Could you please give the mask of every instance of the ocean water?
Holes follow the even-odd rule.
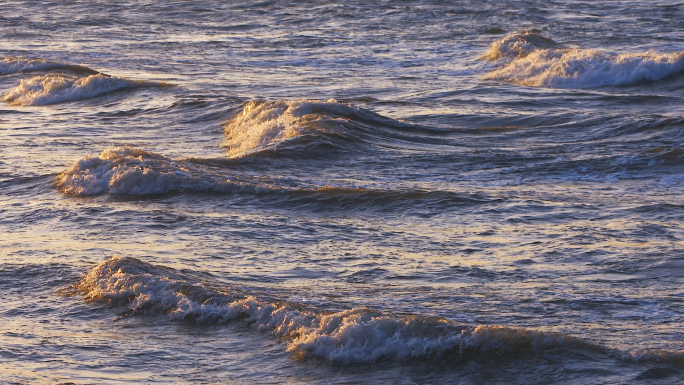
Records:
[[[0,382],[10,384],[203,384],[224,383],[531,384],[672,384],[684,382],[684,5],[679,1],[392,1],[376,2],[266,1],[121,1],[22,1],[2,4],[0,16],[0,357]]]

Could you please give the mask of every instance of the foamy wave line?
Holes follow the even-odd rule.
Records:
[[[658,81],[684,72],[684,52],[665,54],[649,52],[619,54],[589,49],[564,49],[553,46],[552,41],[537,34],[524,33],[508,36],[500,41],[493,42],[489,52],[485,57],[491,60],[508,58],[512,61],[487,74],[484,80],[498,80],[526,86],[539,86],[559,88],[590,88],[594,87],[632,85],[644,82]]]
[[[28,59],[13,57],[3,57],[0,61],[0,75],[5,75],[14,73],[56,70],[57,69],[70,71],[74,73],[85,74],[98,74],[99,72],[84,66],[63,63],[38,59]]]
[[[386,123],[392,120],[366,110],[331,99],[327,101],[300,100],[295,101],[257,102],[252,101],[246,104],[241,112],[230,121],[225,127],[225,140],[222,146],[227,148],[230,156],[239,157],[261,149],[272,148],[279,143],[298,136],[317,131],[321,129],[316,123],[324,119],[382,122]]]
[[[63,193],[71,195],[94,195],[107,193],[116,194],[146,195],[161,194],[176,191],[206,192],[213,191],[221,192],[234,191],[246,188],[256,192],[262,187],[236,182],[232,182],[206,173],[201,170],[190,169],[186,164],[163,156],[128,147],[105,149],[98,157],[86,157],[79,160],[57,177],[57,186]]]
[[[287,350],[302,356],[314,356],[341,363],[372,362],[381,359],[403,360],[413,358],[440,357],[447,355],[470,357],[478,355],[514,355],[523,352],[558,348],[579,349],[614,355],[610,350],[573,337],[552,333],[499,326],[460,326],[446,319],[420,316],[400,316],[365,308],[328,312],[316,308],[282,302],[263,301],[253,296],[240,297],[207,287],[201,283],[192,281],[167,268],[157,267],[133,258],[122,258],[115,256],[95,267],[80,282],[76,288],[89,301],[104,302],[126,308],[126,316],[141,314],[164,315],[177,320],[194,320],[201,323],[220,323],[241,320],[251,325],[254,329],[271,332],[287,341]],[[628,354],[617,357],[630,361],[649,360],[675,362],[683,362],[684,355],[680,352],[657,351]]]
[[[18,86],[6,93],[3,97],[3,101],[11,105],[22,106],[29,106],[53,104],[91,98],[124,89],[134,88],[153,84],[148,82],[136,81],[99,74],[82,77],[77,77],[61,74],[49,74],[22,80]]]

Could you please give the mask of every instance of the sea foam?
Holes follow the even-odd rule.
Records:
[[[139,81],[135,81],[98,74],[85,77],[78,77],[62,74],[49,74],[22,80],[18,86],[6,93],[2,100],[11,105],[22,106],[29,106],[53,104],[90,98],[124,89],[143,86],[149,83]]]
[[[684,72],[684,52],[664,54],[654,52],[626,53],[618,53],[589,49],[568,49],[554,46],[552,41],[535,34],[524,33],[509,36],[492,44],[489,51],[484,57],[490,60],[512,60],[484,76],[485,80],[495,80],[528,86],[538,86],[554,88],[584,88],[633,85],[641,83],[658,81]]]
[[[220,323],[241,320],[258,330],[270,332],[287,342],[287,350],[301,356],[313,356],[340,363],[373,362],[381,359],[400,360],[419,358],[454,356],[464,358],[485,355],[514,357],[525,352],[535,352],[548,349],[562,349],[579,350],[612,356],[627,361],[652,360],[656,361],[681,362],[683,355],[679,352],[657,351],[629,353],[618,352],[577,338],[557,333],[501,326],[463,326],[443,318],[414,315],[398,315],[362,307],[346,310],[328,311],[307,305],[260,299],[248,293],[232,293],[215,289],[210,285],[183,275],[172,269],[149,264],[133,258],[123,258],[115,256],[95,267],[75,287],[89,301],[103,302],[124,308],[124,316],[144,315],[160,315],[179,320],[193,320],[200,323]]]

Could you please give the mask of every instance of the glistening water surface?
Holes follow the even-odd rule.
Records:
[[[262,2],[199,1],[19,2],[3,5],[0,20],[0,239],[0,381],[13,384],[236,383],[493,383],[670,384],[684,381],[684,89],[684,4],[675,1],[533,2],[524,1]]]

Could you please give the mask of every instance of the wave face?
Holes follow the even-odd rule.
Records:
[[[328,119],[343,121],[349,120],[374,121],[385,121],[389,120],[371,112],[330,99],[326,102],[309,100],[264,102],[250,102],[245,105],[242,112],[232,119],[225,127],[225,141],[222,145],[228,149],[228,154],[233,157],[239,157],[258,150],[272,148],[279,143],[295,137],[322,130],[320,124],[323,120]]]
[[[340,363],[371,362],[383,359],[398,360],[425,358],[455,357],[460,359],[478,356],[507,356],[549,349],[580,349],[592,352],[607,353],[606,349],[573,337],[553,333],[499,326],[461,326],[447,319],[421,316],[401,316],[362,307],[343,311],[325,311],[312,306],[260,299],[248,294],[228,292],[211,288],[208,284],[196,281],[171,269],[148,264],[137,259],[114,256],[91,270],[76,287],[87,301],[101,302],[124,308],[124,316],[147,315],[163,315],[175,320],[191,320],[201,323],[223,323],[238,320],[244,321],[257,330],[271,332],[287,341],[287,350],[303,357],[313,356]],[[640,354],[637,359],[646,359],[646,354]]]
[[[63,193],[71,195],[94,195],[106,193],[140,195],[162,194],[174,191],[186,191],[203,192],[229,189],[233,184],[208,177],[192,171],[182,163],[163,156],[128,147],[106,149],[97,157],[86,157],[74,163],[71,167],[60,174],[57,179],[57,185]]]
[[[38,59],[28,59],[13,57],[3,57],[0,61],[0,75],[6,75],[14,73],[27,72],[58,70],[68,70],[75,73],[90,74],[97,74],[99,72],[83,66],[63,63]]]
[[[554,42],[537,34],[526,33],[509,36],[493,43],[489,52],[485,57],[491,60],[512,59],[512,61],[485,75],[484,79],[508,82],[521,85],[557,88],[590,88],[608,86],[624,86],[657,81],[682,73],[684,69],[684,52],[661,54],[653,52],[629,53],[620,54],[589,49],[568,49],[557,47]]]
[[[53,104],[91,98],[125,89],[143,86],[146,82],[135,81],[98,74],[85,77],[78,77],[61,74],[49,74],[42,76],[37,76],[30,79],[25,79],[16,87],[4,95],[3,101],[11,105],[20,106],[32,106]]]

